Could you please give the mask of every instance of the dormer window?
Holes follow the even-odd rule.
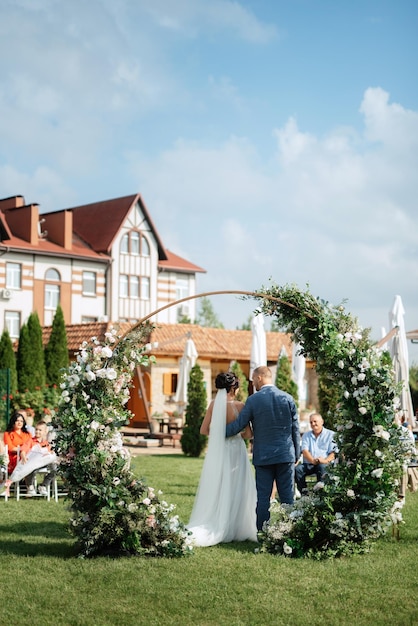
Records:
[[[147,239],[143,234],[135,230],[133,230],[128,233],[125,233],[122,237],[120,243],[120,254],[128,254],[136,256],[140,255],[141,256],[150,257],[150,245]]]

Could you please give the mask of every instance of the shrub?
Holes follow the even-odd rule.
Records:
[[[188,402],[186,410],[186,418],[181,443],[183,452],[188,456],[195,457],[199,457],[206,445],[207,437],[200,434],[200,429],[206,410],[207,402],[206,391],[204,385],[202,368],[197,364],[191,370],[188,386]]]

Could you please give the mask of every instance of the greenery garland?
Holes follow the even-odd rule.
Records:
[[[56,429],[55,447],[60,459],[59,470],[65,481],[71,505],[70,529],[78,541],[80,556],[110,555],[181,556],[191,553],[189,534],[184,525],[174,513],[174,507],[161,499],[161,492],[157,493],[142,480],[136,479],[130,469],[129,454],[123,445],[119,429],[128,423],[130,414],[125,406],[130,394],[129,389],[135,368],[140,365],[147,365],[149,360],[144,347],[152,329],[151,324],[143,324],[123,338],[117,336],[116,330],[106,333],[103,343],[95,337],[82,344],[76,361],[69,366],[61,385],[61,397],[58,412],[54,422]]]
[[[322,488],[302,498],[293,506],[272,503],[270,523],[260,533],[261,551],[295,557],[306,556],[317,558],[346,555],[367,550],[375,539],[383,535],[391,525],[402,521],[399,485],[408,457],[413,451],[410,440],[401,426],[396,423],[396,412],[399,407],[399,385],[395,384],[391,359],[388,353],[378,348],[369,338],[369,331],[361,328],[356,319],[346,312],[343,305],[333,306],[294,285],[277,286],[273,284],[270,288],[262,288],[256,298],[264,314],[275,317],[280,328],[292,334],[294,340],[302,345],[301,354],[316,361],[318,375],[325,374],[339,398],[334,418],[339,461],[328,471],[328,479]]]

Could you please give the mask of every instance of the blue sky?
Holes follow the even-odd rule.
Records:
[[[232,289],[253,290],[270,282],[308,284],[314,294],[336,304],[346,299],[348,308],[379,339],[395,295],[400,293],[406,310],[406,329],[418,329],[418,82],[416,78],[418,5],[414,0],[120,0],[1,0],[0,7],[0,197],[21,194],[47,211],[140,192],[167,248],[205,268],[208,274],[199,277],[198,292]],[[235,328],[247,320],[252,306],[231,296],[212,298],[213,307],[226,327]]]

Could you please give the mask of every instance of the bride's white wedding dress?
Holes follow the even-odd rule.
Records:
[[[254,475],[249,459],[245,443],[240,434],[226,439],[225,434],[227,407],[227,398],[226,389],[218,390],[214,403],[210,428],[208,447],[188,528],[192,534],[192,541],[197,546],[209,546],[224,542],[250,540],[257,541],[256,518],[256,491]]]

